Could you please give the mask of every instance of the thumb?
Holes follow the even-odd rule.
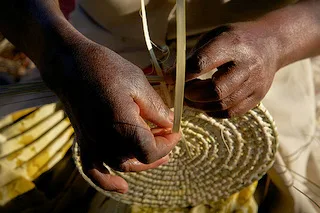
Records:
[[[150,86],[141,93],[140,92],[139,96],[135,97],[135,101],[139,107],[140,111],[140,116],[144,119],[149,121],[153,123],[159,127],[166,128],[172,128],[173,124],[173,113],[164,102],[160,96],[154,89],[152,86]]]

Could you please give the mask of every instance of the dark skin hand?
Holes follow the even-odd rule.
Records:
[[[114,169],[126,172],[139,171],[155,168],[168,161],[168,154],[180,139],[180,134],[171,132],[173,117],[172,113],[149,83],[144,75],[143,71],[111,50],[96,43],[86,38],[71,26],[60,11],[58,2],[53,0],[5,0],[0,10],[0,31],[16,46],[28,55],[37,65],[46,84],[58,95],[75,130],[77,141],[80,145],[84,172],[97,184],[106,190],[124,193],[129,189],[125,180],[118,176],[111,175],[103,165],[103,161]],[[155,124],[157,128],[151,128],[147,125],[146,120]]]
[[[126,171],[138,171],[154,168],[168,160],[166,156],[177,142],[180,136],[170,132],[172,125],[172,114],[146,80],[141,70],[112,51],[93,42],[84,37],[65,20],[57,2],[53,0],[4,0],[0,9],[0,31],[16,46],[24,52],[36,63],[46,83],[60,98],[75,130],[80,145],[85,171],[98,184],[106,190],[125,192],[129,189],[127,184],[122,178],[110,175],[102,165],[104,161],[114,168]],[[320,54],[320,0],[308,0],[274,11],[255,21],[230,24],[226,27],[220,27],[202,37],[187,62],[186,103],[190,106],[204,110],[214,117],[231,117],[243,114],[260,102],[271,86],[275,73],[282,67],[298,60]],[[219,69],[210,80],[201,81],[193,79],[215,68]],[[154,122],[159,127],[151,130],[143,120]],[[167,76],[168,82],[174,83],[174,69]]]
[[[210,115],[217,118],[227,118],[241,115],[253,108],[264,98],[271,86],[276,72],[281,68],[293,62],[320,54],[320,0],[305,0],[272,12],[254,21],[235,23],[221,26],[205,34],[201,37],[188,58],[186,64],[185,104],[191,107],[204,110]],[[166,79],[169,84],[174,83],[175,75],[175,70],[174,68],[166,72]],[[201,80],[195,78],[217,68],[211,79]]]

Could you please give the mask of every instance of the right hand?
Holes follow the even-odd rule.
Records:
[[[281,68],[279,65],[284,63],[280,60],[284,57],[279,57],[283,51],[279,51],[279,45],[277,34],[270,30],[266,30],[267,23],[260,21],[251,21],[249,22],[241,22],[220,26],[202,35],[192,51],[186,62],[186,71],[185,104],[191,107],[204,111],[209,115],[216,118],[229,118],[243,115],[260,103],[270,89],[276,72]],[[175,73],[175,66],[166,72],[166,80],[170,83],[174,83]],[[201,80],[197,78],[204,74],[210,72],[215,69],[218,69],[209,79]]]
[[[76,138],[81,150],[81,157],[85,173],[97,184],[106,190],[124,193],[129,189],[125,180],[118,176],[112,176],[102,164],[105,163],[114,169],[126,172],[139,171],[155,168],[168,161],[168,154],[180,139],[179,133],[171,133],[173,114],[147,80],[142,70],[109,49],[86,39],[75,46],[63,46],[58,54],[54,54],[53,58],[47,61],[41,68],[42,75],[45,82],[60,98],[75,130]],[[150,128],[144,120],[150,121],[158,127]]]

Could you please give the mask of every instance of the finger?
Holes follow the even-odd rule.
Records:
[[[208,98],[208,93],[211,93],[209,92],[204,92],[198,93],[199,95],[195,94],[192,94],[186,97],[185,102],[185,104],[189,106],[190,107],[199,109],[208,112],[217,111],[221,111],[226,110],[238,104],[252,94],[255,88],[251,86],[251,82],[247,80],[236,91],[225,98],[218,101],[216,101],[212,98]],[[201,94],[206,94],[204,95],[200,95]],[[209,89],[206,91],[210,91]]]
[[[191,80],[195,79],[219,67],[220,66],[233,60],[233,57],[226,52],[221,52],[221,49],[225,50],[223,51],[228,51],[224,48],[219,49],[215,52],[214,53],[212,49],[211,51],[211,47],[212,46],[201,49],[200,51],[197,51],[187,59],[186,64],[186,68],[185,81],[187,82]],[[167,84],[171,85],[175,83],[176,73],[176,67],[171,67],[171,68],[165,71],[164,74],[164,80],[165,80]]]
[[[235,58],[232,57],[231,51],[224,48],[219,47],[218,44],[210,44],[210,46],[204,48],[197,51],[188,58],[186,62],[186,70],[185,81],[189,81],[199,77],[217,68],[222,65],[231,61]],[[172,67],[164,72],[164,79],[167,84],[174,84],[176,79],[176,67]],[[218,48],[214,52],[213,48]],[[226,43],[221,45],[227,45]]]
[[[205,73],[215,69],[223,64],[233,60],[232,53],[233,48],[231,42],[229,42],[230,36],[226,32],[230,31],[231,27],[229,26],[221,26],[203,35],[192,50],[191,53],[186,62],[186,81],[188,81],[198,77]],[[176,75],[175,65],[164,71],[165,81],[169,84],[174,84]]]
[[[236,66],[231,63],[227,63],[229,64],[225,64],[221,67],[217,69],[219,70],[213,74],[212,79],[212,83],[214,88],[213,93],[214,100],[221,100],[226,97],[238,90],[243,83],[248,80],[249,76],[249,73],[240,66]]]
[[[216,100],[216,96],[214,94],[214,89],[215,89],[211,79],[202,80],[196,79],[185,84],[185,98],[190,101],[195,102],[202,102],[206,103],[207,102],[211,102]]]
[[[178,133],[174,133],[162,135],[155,136],[156,144],[156,148],[158,151],[158,156],[164,156],[170,153],[170,152],[176,145],[179,141],[181,137],[181,135],[179,131]]]
[[[109,173],[108,169],[103,166],[102,162],[100,162],[94,159],[90,153],[93,153],[88,150],[82,148],[81,153],[81,160],[83,168],[84,173],[98,186],[108,191],[115,191],[121,193],[126,193],[128,190],[128,185],[126,181],[122,178],[118,176],[112,175]]]
[[[165,156],[169,154],[172,149],[173,149],[180,139],[181,136],[180,133],[168,133],[168,130],[163,129],[159,128],[155,128],[158,130],[142,131],[137,131],[136,137],[140,141],[140,145],[141,146],[137,147],[136,153],[136,157],[139,161],[143,163],[148,164],[152,163]],[[155,134],[152,133],[155,132]]]
[[[259,101],[259,100],[254,93],[237,105],[234,106],[226,110],[214,112],[206,113],[210,116],[217,118],[229,118],[241,116],[243,115],[253,108],[258,105]]]
[[[173,123],[173,113],[164,103],[160,96],[146,80],[145,86],[136,93],[134,93],[133,100],[135,101],[125,103],[118,106],[118,111],[123,112],[123,113],[117,115],[117,119],[119,122],[115,124],[115,128],[119,133],[127,138],[130,145],[134,147],[130,151],[134,152],[134,156],[142,163],[149,164],[154,162],[168,154],[178,142],[181,134],[168,132],[167,129],[172,129]],[[153,135],[149,125],[146,123],[146,119],[156,125],[157,128],[165,130],[168,134]]]
[[[166,128],[162,127],[156,127],[159,129],[157,134],[154,135],[151,129],[143,118],[137,111],[137,107],[129,107],[129,103],[125,109],[123,109],[119,105],[119,111],[124,111],[117,119],[122,122],[114,122],[114,127],[121,137],[127,140],[127,151],[125,146],[122,151],[125,155],[121,157],[126,157],[133,158],[125,154],[128,153],[132,153],[139,161],[143,163],[148,164],[152,163],[168,154],[178,142],[180,138],[180,133],[171,133],[171,127]],[[150,111],[151,114],[157,114],[157,112]],[[153,108],[154,111],[157,111],[156,108]],[[162,134],[159,133],[162,131]]]
[[[126,193],[128,190],[128,185],[126,181],[122,178],[121,177],[100,171],[99,169],[94,168],[87,171],[86,172],[87,176],[98,186],[108,191],[113,191],[121,193]]]
[[[197,43],[191,51],[191,53],[192,53],[200,49],[205,46],[209,43],[212,42],[218,38],[224,33],[228,32],[232,30],[232,26],[228,25],[222,25],[224,26],[220,26],[208,32],[203,34],[199,39]]]
[[[218,71],[213,74],[211,83],[209,79],[203,80],[195,80],[191,81],[186,84],[185,93],[186,98],[192,101],[214,101],[221,100],[225,98],[239,89],[244,82],[248,80],[249,76],[249,73],[245,71],[240,67],[236,67],[233,65],[228,63],[219,68]]]
[[[122,163],[121,167],[122,171],[127,172],[138,172],[147,170],[156,168],[168,162],[169,161],[169,157],[168,155],[150,164],[146,164],[142,163],[136,159],[135,158],[131,159],[128,160],[123,163]]]
[[[197,50],[187,59],[186,64],[186,81],[189,81],[198,77],[219,67],[235,60],[234,49],[228,35],[220,37],[216,40],[207,44],[198,50]]]
[[[140,111],[140,115],[142,118],[147,120],[151,122],[160,127],[167,128],[172,128],[173,124],[173,112],[166,106],[164,102],[160,96],[154,89],[154,88],[150,86],[150,87],[147,88],[134,98],[134,100],[139,107]]]

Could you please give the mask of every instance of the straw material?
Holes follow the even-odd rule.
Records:
[[[74,143],[73,152],[75,162],[77,167],[84,178],[97,190],[106,195],[124,203],[157,208],[165,208],[194,206],[207,203],[214,202],[225,199],[260,179],[268,170],[273,164],[278,145],[276,128],[273,119],[261,103],[260,105],[250,111],[243,116],[230,119],[214,119],[201,112],[185,107],[183,113],[182,123],[181,127],[191,154],[191,156],[188,155],[185,144],[180,142],[170,153],[170,162],[155,169],[134,173],[124,173],[115,171],[106,166],[112,174],[116,174],[124,178],[129,183],[129,191],[125,194],[105,191],[97,186],[83,173],[81,163],[80,154],[80,148],[77,143]]]
[[[34,182],[39,176],[53,168],[65,155],[72,145],[73,141],[73,135],[74,131],[69,120],[63,110],[60,103],[53,103],[44,106],[24,109],[8,115],[0,120],[0,206],[4,206],[8,202],[34,188],[35,186]]]

